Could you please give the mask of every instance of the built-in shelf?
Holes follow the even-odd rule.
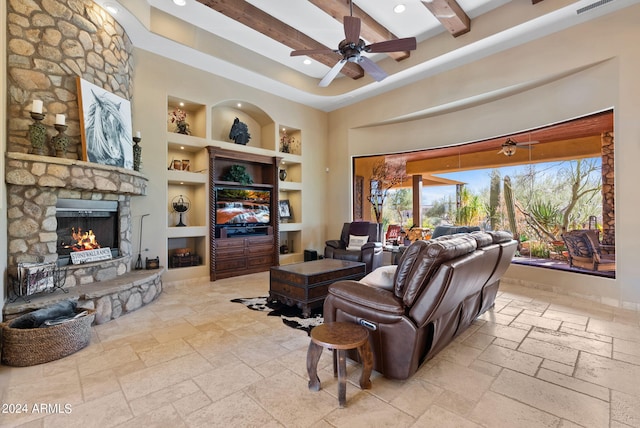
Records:
[[[177,238],[196,237],[200,237],[207,236],[208,232],[208,226],[187,226],[185,227],[169,227],[167,232],[168,238]]]
[[[167,180],[169,184],[206,184],[208,180],[208,174],[201,172],[189,172],[185,171],[169,170],[167,173]]]
[[[298,231],[302,230],[302,223],[285,223],[281,222],[280,225],[280,230],[281,232],[292,231]]]
[[[189,249],[202,258],[202,266],[169,267],[168,280],[178,279],[175,275],[196,277],[205,272],[214,280],[216,276],[211,263],[218,263],[215,257],[216,247],[230,242],[217,242],[210,219],[210,210],[215,203],[209,199],[215,195],[214,188],[218,186],[247,187],[272,190],[272,212],[277,212],[279,200],[289,200],[292,216],[289,223],[278,223],[278,218],[274,215],[271,229],[274,235],[270,242],[262,242],[260,238],[246,238],[257,243],[249,243],[244,249],[246,266],[243,270],[257,270],[257,266],[268,266],[279,263],[293,263],[303,261],[302,190],[302,152],[303,148],[302,131],[298,128],[280,123],[254,104],[229,100],[213,106],[169,95],[167,106],[167,131],[166,135],[167,153],[167,257],[169,261],[177,252]],[[223,180],[225,171],[235,164],[245,165],[254,182],[249,186]],[[237,144],[228,137],[235,118],[247,125],[251,137],[247,145]],[[186,227],[176,227],[179,217],[172,209],[172,199],[181,195],[191,200],[191,208],[182,216]],[[186,113],[190,135],[177,133],[175,123],[170,123],[171,113],[178,108]],[[293,246],[291,254],[276,255],[279,244]],[[215,153],[215,168],[211,169],[210,156],[212,148]],[[279,180],[279,169],[286,170],[286,180]],[[219,277],[229,276],[233,269],[228,269]],[[256,252],[259,248],[264,254],[259,257]]]

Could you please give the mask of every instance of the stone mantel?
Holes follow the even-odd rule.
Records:
[[[145,195],[148,181],[144,175],[134,170],[71,159],[47,156],[43,156],[13,152],[6,152],[6,183],[15,185],[24,186],[54,187],[84,191],[125,195]]]

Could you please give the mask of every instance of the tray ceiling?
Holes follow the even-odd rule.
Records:
[[[184,0],[184,6],[179,6],[170,0],[95,0],[99,5],[118,8],[116,18],[126,30],[135,46],[222,76],[326,111],[330,111],[509,48],[640,2],[633,0],[354,0],[352,13],[362,21],[361,38],[369,44],[396,38],[416,37],[418,44],[416,51],[385,54],[365,54],[390,75],[381,82],[376,82],[355,63],[349,63],[327,88],[318,88],[318,82],[341,57],[331,54],[291,57],[291,51],[297,49],[335,49],[344,38],[343,17],[351,13],[348,0]],[[404,13],[395,13],[393,9],[400,4],[405,5]]]

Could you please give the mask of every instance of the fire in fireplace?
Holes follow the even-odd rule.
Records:
[[[57,252],[60,265],[68,264],[70,252],[110,247],[114,257],[118,255],[119,236],[118,225],[118,201],[100,201],[73,199],[59,199],[56,205],[57,231]]]

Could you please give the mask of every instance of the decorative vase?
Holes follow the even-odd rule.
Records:
[[[57,135],[52,138],[53,147],[55,147],[56,157],[65,158],[67,151],[69,143],[68,137],[64,134],[67,128],[67,125],[55,124],[54,126],[58,133]]]
[[[281,181],[285,181],[287,177],[287,171],[284,169],[280,169],[279,172],[279,177]]]
[[[183,121],[179,121],[177,122],[176,123],[176,132],[180,134],[186,135],[190,135],[189,126],[188,122]]]
[[[142,149],[139,143],[142,139],[139,137],[133,137],[134,144],[133,147],[133,169],[136,171],[140,171],[141,159],[141,153]]]
[[[44,119],[45,115],[41,113],[37,113],[31,112],[30,114],[33,120],[34,118],[34,123],[29,126],[29,139],[31,143],[32,148],[31,153],[38,155],[45,155],[47,154],[45,150],[47,132],[46,134],[46,127],[40,122]]]

